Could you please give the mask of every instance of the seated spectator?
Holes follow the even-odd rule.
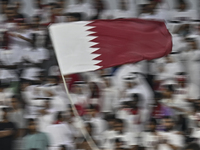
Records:
[[[175,149],[179,149],[183,148],[184,144],[183,145],[184,140],[182,135],[178,134],[176,130],[174,130],[174,127],[175,123],[173,119],[167,116],[163,118],[163,123],[164,131],[160,132],[160,137],[161,135],[159,147],[158,149],[160,150],[167,149],[171,150]]]
[[[32,48],[28,48],[24,50],[24,52],[22,56],[25,67],[23,71],[22,70],[21,78],[29,80],[38,80],[37,76],[39,76],[39,72],[40,72],[42,68],[42,64],[43,64],[45,60],[48,60],[49,56],[48,50],[42,47],[36,45],[36,41],[37,43],[36,39],[33,44]]]
[[[157,149],[159,148],[160,140],[161,140],[161,136],[157,130],[157,124],[156,119],[153,118],[149,120],[148,123],[147,128],[146,130],[148,131],[144,131],[140,136],[142,137],[142,140],[141,147],[146,148],[144,149],[149,150]]]
[[[22,8],[22,4],[19,0],[18,2],[15,2],[15,8],[14,12],[15,16],[14,18],[16,19],[13,19],[17,22],[19,22],[23,20],[26,22],[28,22],[26,16],[20,12]]]
[[[91,20],[100,19],[108,19],[112,18],[112,12],[110,9],[109,11],[108,4],[106,1],[102,0],[95,0],[93,3],[94,14],[93,15],[91,19]]]
[[[131,9],[130,6],[130,2],[127,0],[118,0],[118,9],[114,10],[112,14],[113,19],[120,18],[134,18],[135,16],[135,15]]]
[[[29,119],[28,122],[28,134],[24,137],[23,142],[23,147],[21,148],[26,149],[30,149],[45,150],[50,146],[49,139],[49,138],[46,134],[42,132],[38,132],[37,127],[37,122],[33,119]]]
[[[68,4],[67,13],[81,13],[82,18],[80,19],[82,20],[86,20],[90,19],[93,14],[90,4],[88,3],[84,0],[76,0],[75,4],[69,5]]]
[[[42,109],[39,110],[38,123],[39,128],[38,130],[42,132],[45,132],[47,127],[53,123],[55,116],[55,110],[52,109],[50,105],[50,103],[51,99],[47,99],[49,100],[44,100],[44,104]]]
[[[103,87],[101,91],[101,112],[106,113],[112,113],[114,111],[118,104],[118,92],[116,88],[114,86],[112,80],[113,79],[112,76],[108,75],[104,75],[103,77],[102,75],[103,81]]]
[[[115,119],[114,130],[114,132],[113,133],[108,135],[105,137],[103,138],[106,140],[105,147],[108,149],[114,149],[115,143],[115,141],[117,138],[121,138],[123,142],[124,140],[123,148],[128,148],[126,149],[135,148],[137,144],[136,140],[136,136],[131,132],[126,132],[125,130],[125,126],[123,120],[119,119]]]
[[[67,125],[62,121],[64,121],[63,114],[62,112],[58,112],[56,117],[54,123],[50,125],[46,128],[46,132],[48,133],[51,143],[50,147],[59,147],[61,145],[65,145],[65,146],[73,148],[74,146],[74,145],[69,133],[71,132]]]
[[[189,2],[191,1],[181,0],[177,0],[175,1],[176,5],[176,9],[175,10],[171,12],[171,20],[176,21],[184,21],[188,22],[189,21],[196,20],[198,19],[198,15],[196,11],[197,10],[190,9],[189,6],[190,8]]]
[[[70,22],[81,21],[82,15],[81,13],[67,13],[66,16],[66,22]]]
[[[5,150],[13,150],[14,147],[13,142],[15,138],[15,133],[16,129],[15,124],[9,121],[8,118],[8,108],[3,108],[2,121],[0,123],[0,149]]]
[[[15,96],[14,95],[11,99],[11,111],[10,111],[8,116],[10,121],[13,121],[11,122],[15,123],[16,129],[17,129],[16,133],[17,137],[22,137],[24,134],[25,125],[24,112],[20,105],[20,103],[19,99]]]
[[[159,3],[157,2],[159,1],[153,0],[149,0],[149,4],[145,5],[147,6],[145,7],[147,11],[144,11],[146,12],[141,14],[140,13],[139,18],[144,19],[158,20],[167,21],[168,18],[167,13],[166,11],[166,13],[162,13],[162,10],[161,12],[157,10],[157,7]]]

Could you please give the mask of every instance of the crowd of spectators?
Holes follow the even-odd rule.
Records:
[[[45,3],[41,0],[33,0],[34,12],[32,16],[28,16],[20,11],[24,4],[20,1],[1,0],[0,7],[0,150],[91,150],[96,148],[104,150],[200,150],[200,19],[200,12],[191,8],[191,0],[174,0],[175,8],[170,8],[167,0],[116,0],[117,9],[110,10],[108,1],[100,0],[93,0],[89,2],[84,0],[74,0],[74,4],[68,4],[68,0],[59,0],[49,3]],[[164,21],[173,38],[173,48],[170,54],[161,58],[149,61],[143,61],[132,64],[127,64],[93,72],[88,72],[64,76],[68,87],[70,98],[66,93],[52,45],[48,31],[48,26],[54,23],[60,23],[100,19],[116,19],[119,18],[137,18]],[[198,0],[195,5],[199,5]]]

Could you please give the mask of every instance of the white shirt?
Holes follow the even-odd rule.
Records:
[[[23,55],[23,50],[27,48],[30,48],[31,47],[31,43],[23,39],[16,37],[9,36],[10,40],[10,44],[9,42],[11,49],[19,49]],[[14,34],[18,34],[26,38],[31,39],[31,32],[28,30],[24,30],[21,32],[14,32]]]
[[[136,135],[133,133],[129,132],[119,133],[116,131],[105,131],[107,132],[103,132],[105,133],[103,134],[105,143],[103,147],[106,149],[114,150],[115,146],[115,139],[119,138],[123,141],[126,143],[122,146],[125,148],[132,148],[132,146],[137,145],[136,139]]]
[[[64,124],[53,124],[49,126],[46,128],[46,132],[48,133],[51,143],[50,147],[51,146],[55,146],[66,145],[70,145],[72,144],[72,140],[68,135],[70,132],[70,128],[69,130],[68,126],[63,123]]]
[[[102,107],[101,105],[102,110],[100,111],[105,112],[112,112],[113,110],[116,106],[118,104],[117,99],[117,90],[116,90],[113,88],[111,87],[106,88],[102,89],[101,97],[102,105],[101,103]]]
[[[54,119],[55,115],[55,112],[51,109],[47,110],[48,112],[48,114],[42,115],[41,114],[38,118],[38,122],[39,130],[41,132],[45,132],[47,127],[52,124],[55,118]]]
[[[49,58],[49,54],[47,50],[44,48],[39,48],[33,49],[29,48],[24,50],[23,58],[24,58],[31,61],[31,62],[36,63],[42,63],[43,60],[47,60]],[[32,67],[27,66],[22,73],[21,78],[32,80],[37,80],[37,75],[38,77],[40,70],[41,72],[41,69],[35,66],[30,66]]]
[[[197,20],[198,18],[198,12],[195,10],[187,10],[183,11],[175,10],[173,11],[171,11],[171,20],[176,21],[186,21],[187,22],[193,20]]]
[[[159,139],[160,137],[158,132],[157,131],[157,135],[156,135],[151,132],[143,132],[141,135],[142,141],[141,145],[143,148],[144,146],[146,150],[155,150],[156,145],[159,143]]]
[[[168,142],[169,143],[173,145],[181,148],[184,147],[184,139],[182,135],[179,135],[174,132],[175,131],[170,131],[172,132],[160,132],[160,134],[163,138],[167,140]],[[172,148],[171,148],[166,144],[160,144],[158,148],[158,150],[172,150]]]
[[[90,18],[93,14],[93,10],[91,8],[90,4],[86,3],[81,3],[77,4],[73,4],[68,6],[67,11],[69,13],[83,13],[83,19],[86,20]]]
[[[11,65],[16,65],[14,64],[18,63],[22,61],[21,51],[20,53],[19,49],[7,50],[5,50],[1,49],[0,52],[0,60],[3,64],[4,65],[8,66]],[[18,76],[16,70],[12,69],[2,69],[4,68],[0,69],[0,79],[9,79],[18,80]]]
[[[134,15],[132,11],[130,10],[125,10],[117,9],[115,10],[114,10],[112,14],[113,18],[113,19],[122,18],[134,18]]]
[[[51,101],[51,105],[54,110],[61,111],[66,111],[67,107],[67,104],[65,99],[62,99],[64,98],[58,95],[56,97],[55,95]]]

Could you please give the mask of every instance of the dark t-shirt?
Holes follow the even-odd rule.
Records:
[[[5,137],[0,138],[0,150],[11,150],[13,149],[13,145],[14,133],[13,135]],[[11,130],[15,131],[15,127],[14,123],[10,122],[5,122],[7,123],[3,122],[0,122],[0,131],[7,130]]]

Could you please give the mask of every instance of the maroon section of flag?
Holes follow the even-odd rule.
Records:
[[[90,41],[97,43],[99,43],[91,47],[94,48],[98,48],[100,49],[92,53],[97,54],[102,54],[98,57],[94,60],[103,60],[96,65],[102,66],[100,69],[106,68],[123,64],[128,63],[137,62],[143,60],[149,60],[165,56],[171,52],[172,48],[172,38],[166,27],[164,22],[154,21],[150,21],[138,19],[118,19],[114,20],[99,20],[91,22],[88,26],[92,26],[93,28],[88,31],[96,32],[89,35],[98,37]]]

